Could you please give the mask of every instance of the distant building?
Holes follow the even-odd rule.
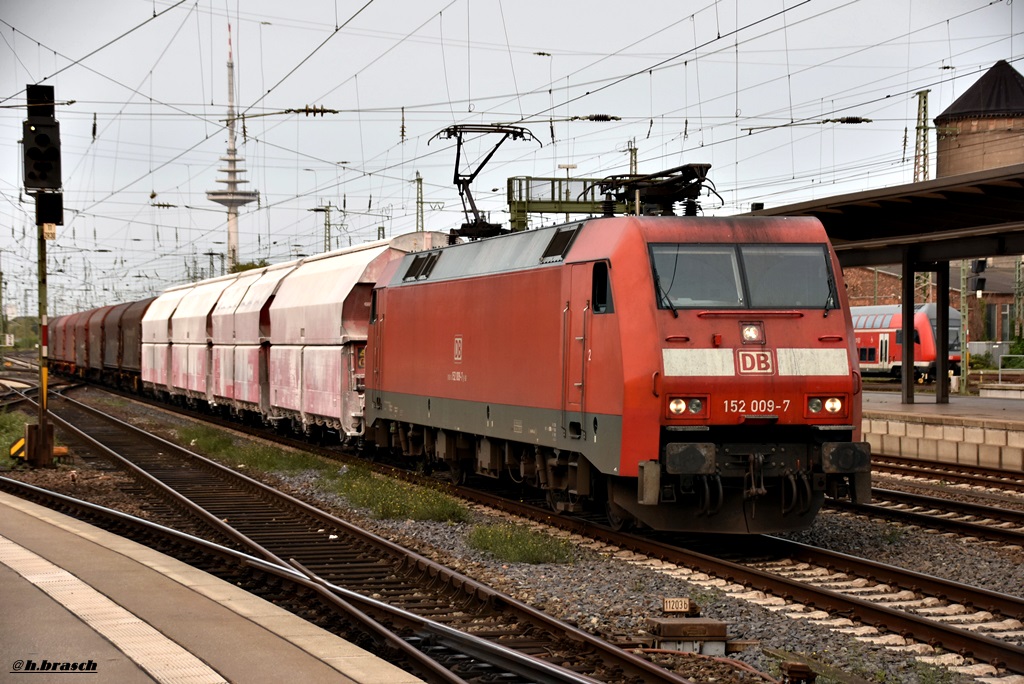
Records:
[[[938,178],[1024,163],[1024,77],[1005,61],[1001,59],[934,120],[937,138],[936,174]],[[1013,339],[1018,324],[1015,306],[1020,306],[1020,257],[996,257],[988,259],[984,274],[985,284],[979,299],[976,292],[968,287],[968,322],[970,339],[1000,341]],[[899,303],[901,294],[901,267],[847,268],[845,275],[851,306]],[[915,302],[936,302],[933,279],[928,274],[919,274],[915,287]],[[961,292],[960,261],[950,263],[950,306],[959,309]],[[922,226],[922,232],[927,232],[927,226]]]
[[[1001,167],[1024,162],[1024,77],[1005,61],[1000,60],[944,111],[934,119],[937,141],[936,178]]]

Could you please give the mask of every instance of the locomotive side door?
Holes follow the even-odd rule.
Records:
[[[592,264],[575,264],[570,266],[570,280],[569,297],[563,312],[562,426],[564,435],[571,439],[585,439],[584,428],[585,422],[586,368],[591,301],[590,303]]]
[[[372,350],[373,364],[371,377],[365,377],[365,367],[364,371],[364,384],[369,385],[373,388],[365,391],[366,403],[372,403],[372,408],[380,410],[381,406],[380,401],[383,378],[383,361],[382,354],[385,329],[384,321],[385,317],[384,311],[386,298],[381,290],[375,289],[371,292],[370,309],[370,324],[374,338]]]

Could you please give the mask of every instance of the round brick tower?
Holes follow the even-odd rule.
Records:
[[[1004,60],[1000,60],[943,112],[934,119],[937,133],[936,178],[1006,166],[1024,162],[1024,77]]]

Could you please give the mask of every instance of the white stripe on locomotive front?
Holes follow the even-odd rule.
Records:
[[[734,376],[738,374],[733,349],[663,349],[663,363],[665,377],[711,377]],[[775,349],[777,374],[781,376],[847,376],[851,371],[846,349],[787,348]]]

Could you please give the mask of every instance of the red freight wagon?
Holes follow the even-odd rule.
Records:
[[[132,389],[138,389],[142,366],[142,321],[150,306],[156,298],[152,297],[131,303],[121,316],[118,333],[119,338],[118,367],[122,382],[130,382]]]
[[[103,349],[103,367],[106,374],[116,373],[119,367],[122,339],[121,332],[122,318],[133,302],[128,302],[115,305],[107,315],[105,325],[103,329],[104,340]]]
[[[367,347],[367,435],[378,444],[449,467],[457,478],[467,472],[526,481],[544,490],[555,509],[572,510],[587,502],[604,505],[616,526],[639,522],[658,529],[756,533],[804,528],[813,520],[826,494],[866,500],[870,493],[869,448],[860,438],[860,381],[851,322],[839,265],[819,221],[812,218],[733,218],[627,217],[595,219],[408,255],[383,274],[374,293]]]
[[[48,349],[48,356],[55,368],[64,373],[74,373],[76,357],[75,344],[75,329],[76,321],[86,313],[82,312],[58,317],[50,320],[48,327],[49,344]]]
[[[89,315],[86,325],[87,347],[87,362],[85,372],[90,379],[99,380],[103,374],[104,356],[104,330],[110,313],[115,308],[114,304],[94,309]]]

